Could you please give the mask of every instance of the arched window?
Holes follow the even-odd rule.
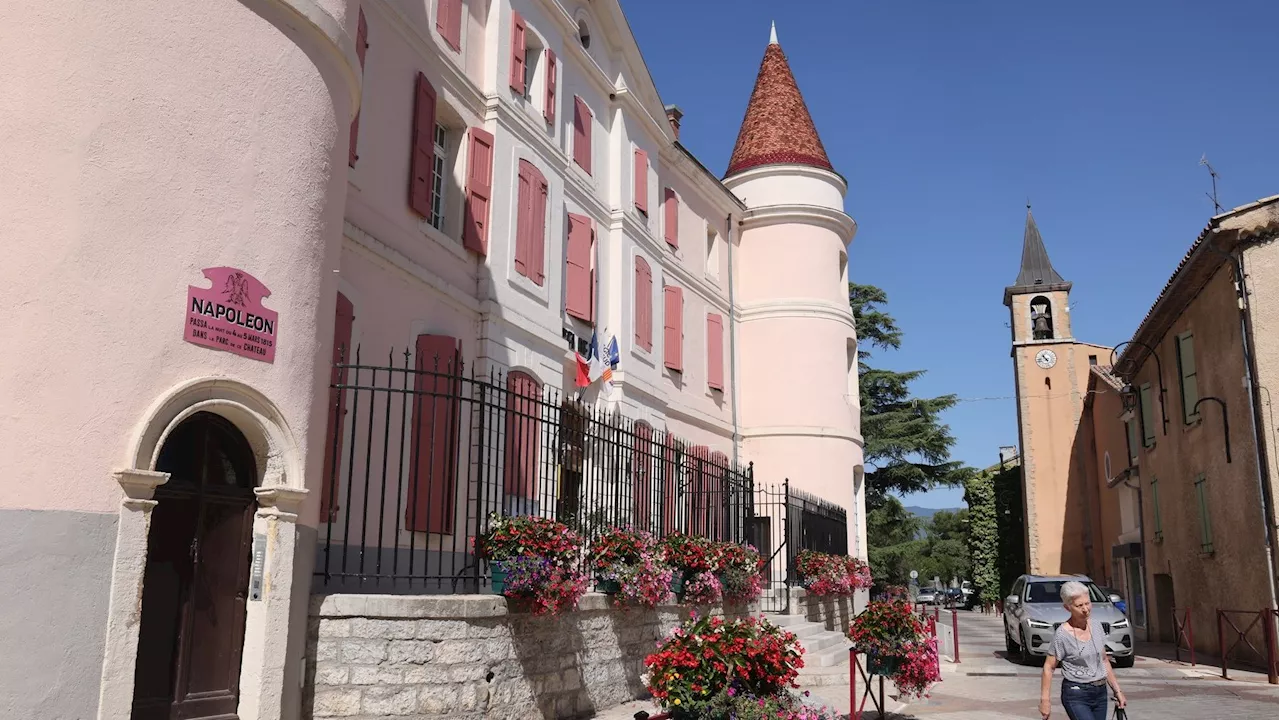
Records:
[[[1050,300],[1043,296],[1036,296],[1030,302],[1030,317],[1033,339],[1039,340],[1054,339],[1052,311]]]
[[[591,44],[591,36],[589,28],[585,19],[580,19],[578,22],[578,36],[581,44],[584,49],[589,49]]]
[[[637,529],[650,530],[652,494],[651,482],[653,459],[653,428],[648,424],[642,421],[636,423],[633,428],[634,440],[632,455],[631,470],[634,524]]]
[[[512,371],[507,378],[506,434],[505,455],[504,491],[508,498],[508,503],[532,504],[537,497],[541,410],[541,385],[534,377],[522,371]],[[534,512],[526,504],[524,512]]]

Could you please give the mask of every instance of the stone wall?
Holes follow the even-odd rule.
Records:
[[[868,600],[868,590],[859,590],[853,596],[837,597],[828,597],[812,596],[803,588],[791,588],[790,610],[788,614],[802,616],[807,620],[823,624],[826,629],[846,633],[853,618],[865,608]]]
[[[575,611],[558,616],[535,616],[509,605],[505,598],[491,595],[405,596],[337,594],[313,596],[309,620],[303,718],[450,718],[455,720],[561,718],[587,718],[602,710],[645,695],[642,659],[655,649],[656,642],[690,613],[688,606],[662,606],[656,609],[614,609],[608,596],[588,594]],[[739,616],[756,611],[755,607],[704,608],[706,612]]]

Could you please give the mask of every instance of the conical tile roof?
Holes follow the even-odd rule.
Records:
[[[1042,236],[1028,205],[1024,234],[1021,262],[1018,276],[1013,284],[1005,288],[1005,303],[1014,294],[1060,290],[1070,290],[1072,284],[1064,279],[1052,266]]]
[[[772,164],[802,164],[829,170],[833,169],[785,56],[776,38],[776,32],[771,30],[771,42],[767,47],[726,174],[730,176],[753,167]]]

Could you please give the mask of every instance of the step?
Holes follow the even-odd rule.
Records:
[[[841,645],[846,651],[849,645],[848,639],[843,635],[838,633],[828,632],[802,640],[801,643],[807,652],[811,653]]]
[[[841,666],[837,665],[811,667],[806,660],[806,665],[800,670],[796,679],[796,683],[801,686],[848,686],[850,678],[848,665]]]

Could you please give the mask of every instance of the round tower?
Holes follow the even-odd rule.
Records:
[[[843,210],[847,183],[832,167],[773,29],[723,183],[749,207],[741,224],[734,288],[740,309],[738,320],[742,446],[746,457],[755,463],[756,477],[768,482],[789,478],[792,486],[843,506],[848,513],[849,553],[865,558],[863,464],[855,327],[848,299],[848,247],[857,225]]]

